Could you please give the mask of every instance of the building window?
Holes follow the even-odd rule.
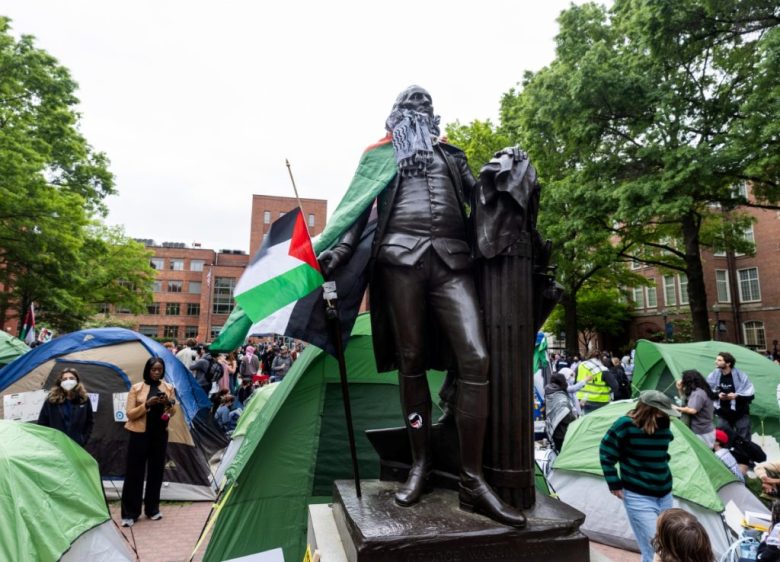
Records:
[[[163,337],[168,338],[177,339],[178,337],[179,327],[175,325],[165,325],[163,332]]]
[[[142,335],[153,338],[157,337],[158,331],[158,327],[155,325],[140,325],[138,330]]]
[[[191,260],[190,263],[190,271],[198,272],[203,271],[205,263],[205,260]]]
[[[743,323],[743,329],[745,345],[753,349],[757,349],[762,350],[766,349],[766,341],[764,323],[760,321],[749,321]]]
[[[676,306],[677,302],[676,288],[676,284],[674,276],[670,275],[663,275],[664,296],[664,300],[665,306]]]
[[[210,339],[211,341],[215,340],[218,336],[223,326],[219,325],[220,326],[214,326],[214,324],[211,328],[210,335]]]
[[[747,200],[748,194],[748,189],[747,182],[742,182],[733,186],[732,187],[732,196],[735,198],[739,198]]]
[[[634,270],[638,270],[642,268],[642,263],[634,259],[632,259],[631,264],[631,269]]]
[[[170,270],[177,271],[183,271],[184,269],[184,260],[182,259],[170,259],[169,262],[169,266]]]
[[[308,226],[311,228],[315,227],[315,216],[313,213],[309,213],[311,214],[308,214]]]
[[[632,299],[634,303],[635,308],[645,308],[644,298],[645,294],[644,287],[635,287],[632,291],[633,295]]]
[[[147,314],[152,315],[159,315],[160,313],[160,303],[158,302],[153,302],[147,306]]]
[[[181,293],[183,288],[183,281],[179,281],[169,280],[167,283],[167,288],[168,292]]]
[[[271,220],[271,212],[267,210],[265,210],[263,216],[263,223],[266,224],[270,224]]]
[[[164,259],[162,258],[151,258],[150,263],[151,267],[156,270],[162,270],[164,267]]]
[[[184,337],[187,338],[197,338],[198,332],[198,326],[185,326],[185,332]]]
[[[717,300],[722,303],[727,303],[731,302],[730,289],[728,275],[726,270],[720,270],[716,269],[715,272]]]
[[[761,300],[758,272],[757,268],[738,269],[738,271],[740,302],[755,302]]]
[[[104,302],[97,304],[97,309],[99,314],[104,314],[106,315],[110,313],[110,307],[109,303]]]
[[[200,314],[200,303],[187,303],[187,315],[190,316],[199,316]]]
[[[152,285],[152,292],[162,292],[162,282],[160,281],[153,281],[151,285]]]
[[[128,308],[124,307],[117,307],[116,312],[118,314],[130,314],[131,312],[132,311]]]
[[[687,275],[683,273],[677,276],[679,287],[679,301],[681,305],[686,305],[689,303],[688,288],[688,282]]]
[[[236,282],[236,278],[220,277],[216,277],[214,284],[212,306],[212,312],[215,314],[229,314],[234,309],[233,292]]]
[[[201,293],[202,283],[200,282],[196,282],[192,281],[188,283],[189,293],[194,294],[199,294]]]
[[[166,315],[171,316],[176,316],[180,315],[180,303],[166,303]]]
[[[646,302],[648,308],[657,308],[657,293],[655,281],[654,279],[651,286],[646,287]]]

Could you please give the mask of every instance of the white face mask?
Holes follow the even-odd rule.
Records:
[[[68,392],[72,390],[78,385],[78,381],[71,379],[67,379],[69,380],[65,380],[61,381],[60,385],[64,390]]]

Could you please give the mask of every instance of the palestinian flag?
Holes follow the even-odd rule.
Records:
[[[248,335],[271,333],[289,336],[315,345],[335,356],[325,331],[324,308],[321,302],[321,289],[297,303],[288,302],[276,308],[277,312],[265,320],[253,321],[252,316],[243,306],[240,301],[227,320],[218,337],[211,345],[212,349],[223,351],[231,351],[242,345]],[[336,244],[343,234],[374,201],[381,192],[394,178],[397,170],[391,140],[389,135],[365,149],[349,187],[330,219],[327,226],[314,243],[314,251],[316,255]],[[341,323],[345,346],[356,317],[366,284],[366,268],[375,225],[366,228],[360,244],[348,266],[342,267],[333,275],[337,285]]]
[[[324,281],[316,259],[303,215],[298,207],[273,223],[263,241],[262,245],[250,262],[236,286],[234,292],[234,298],[252,320],[258,321],[305,296],[320,287]]]
[[[23,340],[28,346],[36,341],[35,318],[34,305],[31,304],[26,314],[21,332],[20,333],[19,339]]]

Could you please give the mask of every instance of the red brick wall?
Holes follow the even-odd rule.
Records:
[[[298,200],[293,197],[284,197],[260,195],[253,195],[250,229],[250,256],[254,255],[261,244],[263,237],[272,223],[284,213],[288,212],[298,206]],[[309,227],[312,238],[323,231],[327,215],[327,201],[319,199],[301,199],[300,201],[308,226],[309,216],[313,215],[314,225]],[[265,223],[266,211],[270,214],[269,223]]]

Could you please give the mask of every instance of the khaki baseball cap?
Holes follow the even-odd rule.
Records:
[[[678,417],[682,414],[673,408],[671,399],[665,394],[657,390],[645,390],[640,393],[639,398],[639,402],[649,406],[651,406],[665,413],[670,416]]]

